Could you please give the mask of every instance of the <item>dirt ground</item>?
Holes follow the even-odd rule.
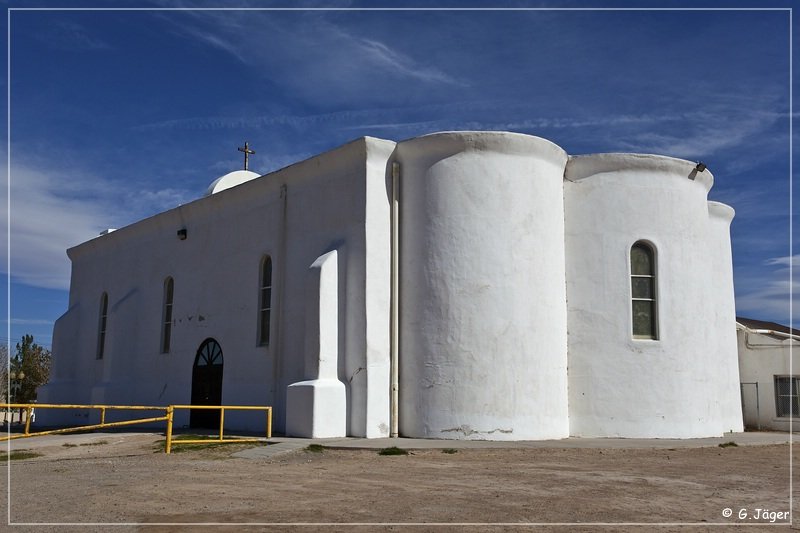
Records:
[[[35,448],[42,456],[9,462],[11,524],[52,524],[13,528],[22,531],[110,531],[109,523],[131,523],[130,529],[148,531],[261,531],[284,530],[369,531],[502,531],[523,529],[522,523],[550,524],[536,530],[585,531],[652,530],[653,526],[638,526],[633,523],[668,523],[657,531],[686,531],[678,524],[699,523],[691,531],[720,530],[718,524],[787,522],[788,517],[768,513],[789,511],[789,445],[656,449],[462,449],[454,453],[432,450],[415,451],[409,456],[381,456],[374,450],[293,451],[265,459],[244,459],[230,456],[247,445],[235,445],[167,455],[156,450],[163,440],[152,434],[118,436],[111,434],[100,439],[66,442]],[[216,523],[202,528],[183,523]],[[63,527],[57,523],[81,523],[80,527]],[[725,509],[733,511],[730,519],[722,516]],[[307,525],[276,525],[301,522]]]

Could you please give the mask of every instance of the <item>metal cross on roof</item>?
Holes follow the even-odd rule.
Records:
[[[249,155],[251,154],[255,154],[255,151],[250,149],[248,143],[249,142],[245,142],[244,147],[238,147],[238,151],[243,152],[244,152],[244,170],[248,170],[249,159]]]

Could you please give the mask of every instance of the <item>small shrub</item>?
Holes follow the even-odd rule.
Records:
[[[77,447],[78,445],[70,443],[65,443],[61,445],[64,447],[70,448],[74,447]]]
[[[321,453],[325,450],[325,446],[318,444],[309,444],[305,449],[305,451],[315,453]]]
[[[442,453],[447,454],[454,454],[458,452],[458,450],[453,448],[444,448],[446,449],[442,449]]]
[[[408,451],[397,447],[390,447],[382,449],[377,453],[380,455],[390,456],[403,455],[408,455],[409,453]]]
[[[41,456],[42,454],[34,452],[23,450],[13,451],[9,454],[3,453],[5,452],[0,452],[0,462],[6,462],[10,460],[21,460],[33,458]]]
[[[173,435],[172,453],[177,453],[210,448],[223,445],[225,444],[219,442],[215,437],[206,435],[186,434],[180,435]],[[178,445],[173,441],[182,441],[185,440],[200,440],[217,441],[213,444],[205,444],[197,443]],[[154,444],[154,452],[165,452],[166,442],[167,441],[163,440]]]
[[[718,446],[722,448],[733,447],[738,447],[738,445],[733,441],[727,441],[729,442],[721,443]]]
[[[171,453],[179,453],[191,451],[198,451],[210,449],[215,449],[223,447],[232,447],[231,450],[236,450],[249,447],[266,446],[270,444],[269,442],[257,441],[242,443],[219,441],[217,436],[186,434],[173,436],[173,441],[171,449]],[[154,453],[164,453],[166,445],[166,440],[157,441],[153,446]],[[208,443],[197,443],[181,444],[178,442],[187,440],[197,440],[208,441]]]

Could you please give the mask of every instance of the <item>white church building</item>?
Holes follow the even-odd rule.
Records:
[[[515,440],[564,438],[568,436],[694,438],[742,430],[730,238],[733,208],[706,199],[714,178],[702,164],[658,155],[620,154],[570,155],[551,141],[529,135],[501,132],[443,132],[399,142],[366,137],[264,176],[242,169],[216,180],[203,198],[99,236],[68,250],[72,268],[69,308],[54,326],[52,381],[40,391],[39,402],[152,405],[186,404],[274,406],[276,431],[290,435]],[[225,412],[230,428],[263,430],[263,417]],[[199,410],[175,412],[177,425],[214,426]],[[74,413],[39,412],[45,423],[74,422]]]

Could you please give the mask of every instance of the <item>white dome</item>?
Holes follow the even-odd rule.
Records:
[[[251,180],[261,176],[254,172],[247,170],[237,170],[224,175],[220,177],[211,183],[208,188],[205,195],[208,196]]]

